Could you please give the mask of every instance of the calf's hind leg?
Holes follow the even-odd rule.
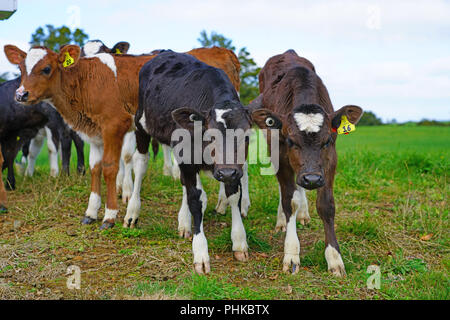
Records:
[[[126,217],[125,215],[123,227],[127,227],[133,228],[137,225],[140,209],[141,207],[140,194],[142,183],[144,177],[147,169],[149,157],[149,153],[148,151],[151,138],[143,129],[139,128],[135,131],[136,137],[137,150],[133,156],[133,169],[135,174],[135,178],[132,195],[128,203]]]

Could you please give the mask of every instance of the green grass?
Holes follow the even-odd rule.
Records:
[[[301,248],[301,269],[297,275],[282,274],[284,233],[274,231],[278,201],[278,186],[274,176],[261,176],[257,164],[249,167],[251,208],[244,222],[251,259],[245,263],[234,261],[231,250],[231,214],[219,215],[213,212],[217,199],[218,183],[202,175],[202,181],[208,196],[204,227],[208,242],[212,273],[201,277],[192,273],[191,241],[179,238],[177,231],[177,213],[181,204],[182,192],[179,182],[162,175],[162,151],[150,165],[143,185],[141,214],[138,229],[126,229],[120,226],[127,207],[121,204],[118,224],[111,230],[98,231],[99,224],[81,227],[80,222],[89,198],[89,175],[81,177],[73,173],[70,177],[50,178],[46,149],[38,158],[36,174],[32,179],[18,178],[17,190],[8,194],[10,213],[0,217],[0,298],[58,298],[109,299],[114,298],[161,299],[449,299],[450,284],[448,275],[450,268],[448,198],[449,185],[450,127],[418,127],[384,126],[380,127],[358,127],[356,132],[338,139],[337,146],[339,158],[334,190],[336,206],[336,231],[347,273],[345,278],[336,278],[328,273],[325,259],[323,226],[315,208],[316,192],[307,192],[311,222],[308,226],[297,225]],[[66,267],[73,264],[82,268],[82,289],[77,291],[66,290]],[[381,289],[367,290],[366,282],[370,275],[366,272],[369,265],[379,265],[381,272]],[[75,173],[75,153],[70,166]],[[16,229],[14,221],[21,221]]]

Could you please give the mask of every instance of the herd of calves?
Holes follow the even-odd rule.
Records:
[[[239,98],[240,80],[240,64],[234,52],[223,48],[198,48],[185,53],[176,53],[170,50],[156,50],[149,54],[128,55],[128,42],[120,42],[111,49],[98,40],[87,42],[84,46],[64,45],[58,53],[44,47],[34,47],[25,52],[13,45],[5,45],[4,51],[9,61],[20,68],[22,77],[0,84],[0,167],[9,169],[5,188],[15,189],[14,160],[21,149],[23,154],[21,165],[26,176],[33,175],[35,161],[46,136],[52,177],[58,175],[58,153],[61,152],[63,171],[68,173],[72,139],[78,152],[78,172],[84,172],[83,142],[90,143],[89,163],[91,175],[91,191],[82,224],[96,223],[101,205],[101,178],[103,174],[107,190],[101,229],[113,227],[118,215],[118,193],[127,205],[123,226],[132,228],[137,225],[141,205],[140,191],[148,163],[150,143],[155,154],[162,145],[164,153],[164,174],[181,179],[183,197],[178,216],[178,230],[181,237],[192,238],[194,270],[198,273],[210,273],[210,259],[202,222],[207,200],[199,175],[202,170],[220,182],[217,211],[223,214],[230,205],[232,216],[231,240],[234,257],[241,262],[248,259],[248,246],[242,218],[246,216],[250,205],[247,156],[249,139],[236,139],[237,143],[227,144],[225,140],[230,129],[248,131],[255,125],[265,132],[272,159],[278,162],[276,173],[279,185],[279,201],[276,230],[286,232],[284,250],[283,271],[297,273],[300,265],[300,245],[296,228],[297,220],[304,224],[310,221],[305,190],[317,189],[317,210],[324,224],[325,238],[325,256],[329,271],[337,276],[345,276],[345,270],[334,228],[335,209],[333,188],[337,159],[335,144],[338,133],[350,131],[364,113],[359,106],[347,105],[335,111],[325,86],[315,71],[313,64],[292,50],[271,57],[259,73],[260,95],[247,106],[242,105]],[[190,146],[206,150],[204,142],[195,140],[196,130],[201,134],[209,130],[216,132],[212,144],[224,146],[211,153],[210,159],[196,158],[196,153],[185,149],[180,153],[174,152],[179,142],[173,139],[174,132],[181,129],[190,134]],[[0,213],[7,213],[4,181],[0,185]],[[244,161],[236,160],[245,153]]]

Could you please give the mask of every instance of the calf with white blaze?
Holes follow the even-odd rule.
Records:
[[[311,62],[297,55],[292,49],[284,53],[270,58],[262,69],[259,76],[259,84],[261,95],[251,103],[253,121],[262,129],[279,130],[279,169],[277,174],[280,190],[280,202],[278,210],[277,229],[286,230],[283,269],[287,272],[292,265],[294,274],[299,271],[300,259],[300,246],[296,229],[296,217],[304,223],[310,221],[304,189],[317,189],[317,210],[323,222],[325,231],[325,255],[329,271],[338,276],[345,276],[345,269],[336,237],[334,226],[335,207],[333,189],[337,158],[335,143],[337,136],[336,130],[341,124],[341,119],[346,117],[353,125],[358,122],[363,112],[359,106],[348,105],[334,111],[327,89],[317,74]],[[271,141],[268,133],[267,138],[270,147]]]
[[[172,141],[172,135],[177,128],[182,128],[189,133],[189,145],[192,149],[189,158],[186,150],[181,151],[188,159],[175,154],[180,167],[180,178],[183,189],[183,199],[178,218],[180,235],[187,237],[191,234],[191,214],[194,218],[194,227],[192,247],[195,271],[199,273],[208,273],[210,269],[207,241],[203,229],[203,215],[206,208],[206,194],[202,187],[199,175],[201,170],[208,171],[219,181],[224,183],[225,194],[232,211],[232,228],[231,235],[235,259],[243,261],[248,260],[248,249],[245,230],[241,219],[241,180],[245,158],[241,163],[237,160],[239,151],[247,156],[248,139],[236,139],[238,143],[234,143],[231,149],[225,142],[227,130],[232,131],[240,128],[244,132],[250,129],[251,121],[248,111],[241,105],[236,91],[225,73],[221,70],[207,65],[189,55],[170,52],[163,52],[142,67],[139,78],[139,107],[135,117],[137,146],[139,152],[134,154],[135,168],[135,186],[130,203],[136,203],[132,210],[128,210],[124,224],[133,225],[138,218],[140,203],[140,186],[148,160],[148,150],[150,139],[155,138],[162,143],[176,147],[178,141]],[[202,158],[196,160],[194,148],[200,148],[204,152],[206,145],[203,140],[194,140],[194,125],[195,121],[202,133],[212,129],[219,133],[212,144],[226,146],[223,150],[215,149],[211,163]],[[226,154],[231,155],[232,161],[225,160]]]

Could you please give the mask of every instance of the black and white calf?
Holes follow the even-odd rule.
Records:
[[[190,55],[171,52],[164,52],[145,64],[140,72],[139,107],[135,117],[137,150],[133,157],[135,177],[134,188],[123,226],[132,227],[137,223],[140,207],[140,190],[142,179],[147,168],[149,143],[151,138],[177,149],[177,141],[172,141],[172,135],[176,129],[184,128],[189,134],[189,142],[192,149],[191,156],[184,154],[187,150],[175,154],[180,168],[180,178],[183,189],[183,198],[178,217],[180,236],[191,237],[191,214],[194,218],[193,249],[195,272],[200,273],[208,273],[210,269],[207,241],[203,229],[203,215],[206,208],[207,197],[200,180],[199,173],[202,170],[210,173],[219,181],[224,183],[225,193],[232,212],[232,225],[231,236],[235,258],[245,262],[248,258],[248,248],[245,231],[241,216],[241,179],[248,146],[248,139],[236,139],[237,143],[233,143],[231,147],[226,144],[226,130],[234,132],[237,128],[247,133],[251,126],[251,119],[249,113],[241,104],[234,88],[229,79],[223,71],[201,62]],[[216,148],[208,161],[200,155],[200,159],[196,158],[195,148],[200,146],[202,153],[207,146],[203,140],[194,140],[194,122],[198,125],[202,133],[213,129],[217,134],[211,143],[216,147],[221,144],[225,149]],[[239,154],[244,157],[242,162],[237,161]],[[225,161],[226,155],[230,156]]]
[[[40,103],[30,107],[23,106],[15,101],[14,96],[17,89],[20,83],[20,77],[6,82],[0,85],[0,141],[5,161],[3,165],[3,169],[8,168],[7,188],[11,189],[15,189],[14,160],[21,147],[24,152],[24,156],[21,163],[26,166],[25,173],[28,177],[33,175],[36,159],[44,142],[45,137],[47,137],[47,144],[49,151],[50,169],[50,175],[55,176],[59,174],[58,160],[58,149],[61,144],[64,171],[68,173],[69,169],[71,143],[73,139],[77,148],[78,158],[78,171],[84,172],[84,162],[83,143],[66,125],[57,111],[52,107],[45,103]]]

